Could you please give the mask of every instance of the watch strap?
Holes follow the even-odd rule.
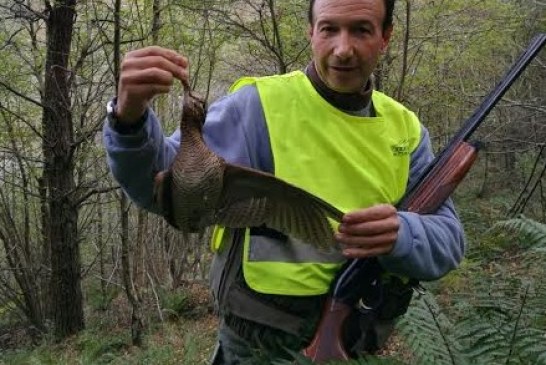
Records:
[[[134,123],[123,123],[119,121],[116,111],[117,111],[117,99],[115,96],[109,103],[107,110],[107,117],[110,127],[115,131],[120,134],[127,135],[134,134],[141,130],[145,123],[148,118],[148,110]]]

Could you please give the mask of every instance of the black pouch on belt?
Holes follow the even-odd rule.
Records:
[[[345,346],[351,357],[357,357],[363,353],[372,354],[384,347],[388,339],[392,333],[397,319],[407,312],[413,293],[414,289],[419,283],[415,280],[403,281],[399,278],[391,275],[387,280],[383,280],[382,287],[381,304],[375,309],[370,309],[371,305],[369,305],[363,300],[359,301],[358,305],[348,318],[344,330],[344,340]],[[377,300],[377,298],[373,298],[370,300]]]

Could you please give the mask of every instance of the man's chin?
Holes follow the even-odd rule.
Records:
[[[360,90],[362,90],[363,85],[351,85],[336,83],[337,84],[331,83],[332,84],[328,85],[333,91],[344,94],[351,94],[360,92]]]

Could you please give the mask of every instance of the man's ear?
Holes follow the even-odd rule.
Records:
[[[388,47],[393,31],[393,26],[392,24],[386,28],[383,32],[382,36],[383,40],[382,41],[381,52],[384,53]]]

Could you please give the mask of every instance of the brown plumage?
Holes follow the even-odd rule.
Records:
[[[340,222],[343,213],[323,200],[270,174],[253,169],[230,164],[209,149],[205,144],[202,137],[202,128],[205,118],[205,102],[185,86],[182,116],[180,126],[182,136],[180,148],[169,170],[161,172],[156,176],[154,196],[169,223],[183,232],[198,232],[208,226],[217,224],[225,227],[238,228],[266,225],[266,226],[297,238],[321,248],[330,248],[334,245],[333,230],[328,218]]]

